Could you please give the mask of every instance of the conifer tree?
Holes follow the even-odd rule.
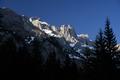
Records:
[[[100,31],[96,38],[95,43],[96,61],[97,59],[96,65],[97,63],[97,73],[99,73],[98,76],[102,75],[101,76],[101,78],[104,79],[108,79],[108,76],[111,77],[113,72],[113,70],[115,67],[114,61],[113,59],[116,54],[117,49],[116,44],[117,46],[117,42],[115,36],[111,27],[110,28],[110,23],[108,18],[107,18],[105,27],[105,31],[103,33],[101,29]]]
[[[104,35],[105,41],[105,45],[106,49],[105,47],[106,53],[106,67],[108,71],[110,74],[111,77],[112,73],[114,73],[114,71],[116,68],[114,59],[117,54],[117,51],[118,47],[116,47],[117,43],[117,41],[113,31],[110,25],[110,22],[108,18],[107,17],[105,28]]]
[[[96,70],[97,76],[95,77],[100,77],[101,74],[105,72],[103,72],[104,70],[103,69],[105,65],[104,66],[105,63],[104,62],[106,58],[105,57],[106,53],[105,52],[105,41],[103,32],[100,28],[100,30],[97,36],[96,35],[95,46],[96,62]],[[101,77],[103,77],[102,75]]]
[[[106,52],[109,56],[114,57],[115,54],[116,56],[116,50],[119,48],[116,47],[117,43],[117,41],[113,31],[111,27],[110,26],[110,22],[108,18],[107,17],[105,28],[104,35],[106,48]]]

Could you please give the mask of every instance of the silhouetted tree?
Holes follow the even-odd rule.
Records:
[[[111,26],[110,28],[110,23],[108,19],[107,18],[104,34],[100,29],[100,31],[96,38],[95,43],[95,49],[97,61],[97,73],[99,73],[98,76],[103,79],[110,79],[111,76],[112,78],[112,73],[114,72],[113,70],[115,67],[114,61],[113,59],[116,53],[117,47],[116,48],[117,42],[115,38],[115,36],[113,32]]]
[[[117,43],[117,41],[113,31],[111,27],[110,28],[110,23],[108,18],[107,17],[106,25],[104,33],[105,42],[106,50],[106,54],[108,54],[112,60],[115,55],[116,55],[118,47],[116,47]]]
[[[105,57],[106,55],[105,46],[105,42],[104,35],[101,29],[100,31],[96,37],[95,44],[95,50],[96,56],[96,60],[97,64],[96,62],[97,72],[96,70],[97,74],[98,79],[99,78],[103,77],[102,74],[104,74],[104,71],[105,63],[104,63],[106,59]],[[98,75],[98,73],[99,73],[99,74]],[[100,77],[100,76],[101,76],[102,77]]]
[[[105,68],[107,68],[109,73],[112,73],[113,73],[116,68],[115,66],[114,57],[116,56],[118,47],[116,47],[117,43],[117,41],[113,31],[111,27],[110,26],[110,22],[108,18],[107,17],[106,24],[104,33],[105,37],[104,35],[105,40],[106,52],[107,57],[106,58],[107,63],[106,64],[107,67]],[[111,75],[113,74],[109,74]]]

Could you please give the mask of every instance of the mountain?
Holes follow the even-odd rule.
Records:
[[[47,23],[47,22],[42,21],[39,17],[29,17],[22,15],[20,15],[11,10],[12,9],[6,8],[0,8],[0,15],[2,15],[1,21],[2,27],[0,29],[3,30],[7,31],[7,32],[12,34],[13,35],[9,35],[4,32],[5,31],[1,32],[0,31],[0,35],[3,36],[4,33],[5,37],[3,39],[2,37],[0,43],[1,42],[4,41],[8,39],[8,37],[14,37],[14,40],[15,46],[18,48],[16,49],[19,53],[19,50],[25,46],[25,44],[30,45],[31,43],[36,37],[40,39],[41,43],[41,52],[45,58],[49,54],[55,52],[57,56],[57,58],[64,59],[64,58],[66,54],[70,56],[71,58],[80,59],[81,50],[85,47],[88,47],[92,49],[93,43],[94,45],[93,41],[89,40],[89,39],[88,35],[84,34],[77,35],[75,32],[74,28],[70,25],[61,25],[60,27],[56,27]]]

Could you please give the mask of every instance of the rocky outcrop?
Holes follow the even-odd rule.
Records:
[[[75,43],[79,40],[77,40],[77,36],[73,28],[71,27],[73,26],[67,25],[63,25],[60,27],[59,34],[65,38],[66,40],[67,41],[71,43]]]

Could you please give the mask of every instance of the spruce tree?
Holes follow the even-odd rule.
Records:
[[[95,52],[97,53],[97,57],[101,57],[101,54],[105,53],[105,41],[103,33],[101,29],[100,30],[100,31],[98,35],[96,36],[95,45]]]
[[[105,54],[106,50],[105,52],[105,41],[103,32],[100,28],[99,34],[96,36],[95,45],[95,50],[97,63],[97,67],[103,68],[102,67],[105,65],[101,65],[104,63],[105,59],[106,52]],[[101,71],[99,68],[97,69]]]
[[[100,31],[96,38],[95,43],[96,61],[97,59],[96,65],[97,63],[97,73],[100,73],[98,74],[99,78],[101,76],[102,79],[108,79],[113,76],[112,75],[112,74],[115,68],[114,60],[113,59],[116,54],[117,49],[116,44],[117,46],[117,42],[115,36],[111,27],[110,28],[110,23],[108,17],[106,21],[105,29],[104,34],[100,29]]]
[[[105,62],[104,64],[106,58],[105,57],[106,53],[105,52],[105,41],[103,32],[100,28],[100,30],[97,36],[96,35],[95,46],[96,60],[96,70],[97,76],[95,77],[100,78],[102,78],[104,76],[102,75],[104,72],[104,68],[105,64],[104,66]],[[101,74],[101,77],[100,76]]]
[[[105,28],[104,35],[106,48],[106,52],[109,56],[114,57],[116,54],[116,50],[119,48],[116,47],[117,43],[117,41],[113,31],[111,27],[110,26],[110,22],[108,18],[107,17]]]
[[[108,18],[107,17],[105,28],[104,34],[105,42],[106,58],[106,67],[108,71],[110,74],[110,76],[114,74],[111,74],[115,72],[114,71],[116,68],[115,64],[114,59],[117,54],[117,51],[118,47],[116,47],[117,43],[117,41],[113,31],[110,25],[110,22]]]

